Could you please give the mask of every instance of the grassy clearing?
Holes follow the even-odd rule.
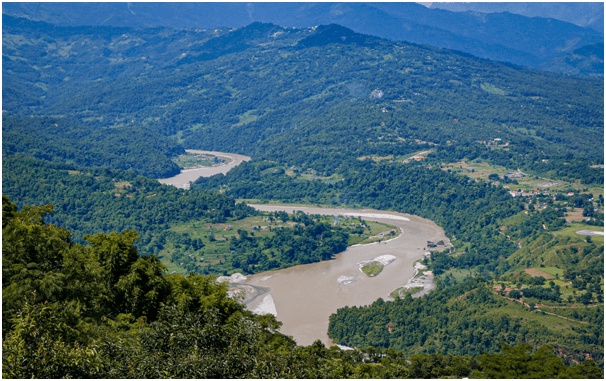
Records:
[[[376,162],[382,161],[385,160],[393,160],[395,156],[391,155],[387,155],[389,156],[380,157],[382,156],[363,156],[356,158],[359,160],[371,159],[372,160]]]
[[[506,95],[506,92],[489,83],[484,82],[481,85],[482,90],[495,95]]]
[[[480,275],[478,273],[478,272],[472,269],[452,269],[447,271],[441,276],[444,277],[452,277],[458,282],[460,282],[467,278]]]
[[[244,113],[245,114],[238,115],[239,121],[238,123],[233,126],[239,126],[250,123],[254,121],[259,118],[258,111],[256,110],[249,110]]]
[[[310,181],[311,180],[318,180],[331,184],[333,184],[343,179],[343,177],[336,174],[326,177],[316,175],[318,174],[307,172],[303,172],[297,178],[297,179]]]
[[[571,226],[553,233],[555,234],[563,236],[576,237],[574,238],[585,237],[576,233],[580,230],[604,231],[602,227],[598,226],[594,226],[581,223],[574,223],[569,225]],[[592,236],[592,239],[600,237],[598,236]]]
[[[451,169],[451,172],[463,174],[471,178],[487,180],[489,175],[495,173],[502,176],[508,172],[517,172],[517,171],[508,169],[502,166],[494,165],[484,162],[474,160],[472,161],[464,161],[453,163],[442,163],[441,165],[443,170]],[[515,180],[519,180],[519,178]]]
[[[401,234],[401,230],[394,226],[376,222],[368,221],[367,225],[370,230],[369,234],[359,235],[354,235],[350,236],[350,240],[355,242],[357,244],[367,244],[376,242],[380,242],[394,238]]]
[[[555,277],[557,275],[558,277],[562,277],[564,272],[564,270],[558,268],[552,267],[543,267],[545,268],[536,269],[551,275]]]
[[[580,223],[572,223],[569,228],[566,228],[553,233],[554,235],[562,237],[568,237],[576,239],[585,240],[585,235],[581,235],[577,233],[577,231],[584,230],[600,231],[604,231],[603,227],[597,226],[593,226]],[[604,236],[591,236],[591,241],[597,245],[604,245]]]
[[[372,277],[377,276],[383,270],[384,266],[384,265],[379,262],[375,261],[370,261],[372,262],[367,263],[361,267],[361,269],[367,276]]]
[[[539,323],[545,326],[549,329],[559,331],[576,327],[584,326],[584,324],[565,319],[561,317],[542,313],[540,310],[535,310],[531,312],[528,307],[525,306],[520,303],[511,301],[507,301],[507,305],[502,307],[497,308],[490,311],[489,314],[493,314],[500,315],[504,314],[511,317],[517,317],[522,319],[522,324],[532,321]]]
[[[207,166],[211,166],[223,163],[227,163],[231,161],[231,159],[224,157],[218,157],[213,155],[207,154],[187,153],[176,158],[172,160],[182,169],[188,169]]]

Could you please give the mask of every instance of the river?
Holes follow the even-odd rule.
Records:
[[[262,290],[254,300],[248,301],[247,306],[249,310],[262,309],[277,312],[277,319],[284,324],[279,332],[293,337],[299,345],[310,345],[318,338],[327,346],[333,345],[327,335],[329,316],[341,307],[370,305],[380,297],[386,299],[391,291],[405,284],[414,274],[413,263],[424,256],[427,241],[443,241],[450,244],[442,229],[433,222],[413,215],[367,209],[339,209],[292,206],[260,205],[252,205],[256,210],[267,211],[283,211],[290,213],[299,210],[309,214],[362,216],[363,220],[380,222],[396,226],[404,232],[394,239],[379,243],[352,246],[332,260],[256,274],[248,278],[244,283],[253,286],[258,290]],[[386,266],[378,276],[369,278],[359,268],[358,263],[383,255],[393,255],[396,259]],[[354,279],[352,283],[345,282]]]
[[[428,241],[436,242],[442,240],[447,244],[451,244],[442,229],[433,222],[413,215],[368,209],[351,209],[266,205],[250,205],[260,211],[283,211],[290,213],[299,210],[309,214],[359,216],[368,221],[377,221],[398,227],[402,232],[398,237],[379,243],[351,246],[344,252],[337,255],[334,260],[299,266],[256,274],[237,286],[248,291],[247,308],[252,311],[274,313],[283,324],[280,332],[293,337],[299,345],[310,345],[318,338],[327,346],[333,345],[327,334],[329,316],[341,307],[370,305],[380,297],[387,299],[390,292],[406,284],[414,275],[413,263],[422,258]],[[199,178],[227,172],[244,161],[249,161],[250,157],[234,154],[211,151],[186,150],[191,153],[203,153],[232,159],[230,164],[186,170],[174,177],[157,181],[185,189],[189,189],[189,184]],[[358,263],[371,260],[380,256],[392,256],[396,259],[385,267],[377,277],[367,277],[359,268]]]
[[[225,174],[230,170],[245,161],[251,161],[250,157],[242,155],[212,151],[192,150],[186,150],[186,152],[196,154],[208,154],[221,157],[226,157],[232,160],[229,163],[210,167],[206,166],[183,170],[182,169],[181,173],[173,177],[164,179],[157,179],[161,183],[171,185],[184,189],[189,189],[190,183],[201,177],[209,177],[220,173]]]

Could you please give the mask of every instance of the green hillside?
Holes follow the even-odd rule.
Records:
[[[419,353],[448,353],[454,355],[479,355],[484,351],[493,352],[497,349],[499,341],[510,343],[524,342],[535,346],[549,344],[576,360],[583,359],[585,353],[603,363],[603,352],[599,344],[603,341],[603,309],[592,309],[595,315],[589,324],[533,311],[521,304],[496,295],[479,279],[471,279],[449,288],[441,288],[424,298],[413,299],[409,297],[386,303],[381,299],[366,308],[346,307],[331,315],[329,333],[335,342],[360,347],[370,346],[390,347],[408,354]]]
[[[137,125],[178,137],[186,147],[222,150],[293,162],[308,162],[315,156],[374,154],[384,149],[400,150],[401,140],[410,138],[444,144],[448,141],[463,143],[500,137],[516,143],[527,142],[550,154],[572,153],[576,156],[602,157],[603,81],[569,77],[483,60],[449,50],[386,40],[358,34],[335,25],[304,29],[293,29],[258,23],[233,31],[225,30],[205,31],[158,29],[135,30],[106,28],[51,28],[48,24],[28,22],[6,16],[4,27],[5,87],[4,108],[11,113],[31,113],[69,117],[98,128],[103,127]],[[25,97],[34,103],[20,102]]]
[[[97,167],[114,169],[131,170],[138,174],[153,178],[166,178],[179,174],[180,168],[169,159],[186,151],[172,139],[163,136],[157,132],[136,126],[98,130],[61,118],[24,118],[20,120],[7,117],[2,118],[3,145],[3,154],[21,153],[47,161],[70,164],[85,167]]]

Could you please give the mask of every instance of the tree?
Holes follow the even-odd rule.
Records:
[[[138,260],[139,256],[134,244],[139,237],[137,233],[133,231],[125,231],[121,233],[113,232],[109,234],[99,233],[93,236],[85,234],[84,239],[90,243],[86,250],[88,255],[94,260],[99,263],[105,288],[108,290],[107,307],[114,311],[118,311],[129,303],[127,299],[127,287],[125,283],[131,283],[135,280],[125,281],[118,287],[119,280],[131,271],[131,266]]]
[[[589,291],[586,291],[585,293],[581,295],[580,300],[584,305],[587,305],[591,303],[592,295],[593,294]]]
[[[536,353],[531,355],[532,345],[521,343],[513,347],[501,342],[501,354],[489,354],[485,352],[477,358],[479,364],[478,369],[471,374],[471,378],[556,378],[565,368],[564,362],[553,353],[553,349],[547,345],[542,346]]]
[[[43,218],[52,212],[52,206],[48,205],[43,207],[25,207],[21,210],[17,211],[16,205],[10,202],[9,198],[3,195],[2,265],[3,297],[2,295],[3,335],[7,332],[11,325],[11,320],[22,307],[25,299],[35,296],[31,303],[55,302],[61,298],[65,283],[65,276],[62,272],[63,262],[63,257],[73,245],[70,240],[71,235],[67,230],[43,223]]]
[[[16,378],[20,379],[31,378],[49,378],[53,379],[66,378],[96,378],[103,377],[104,361],[98,351],[98,346],[94,345],[85,346],[71,341],[69,337],[74,329],[60,319],[60,307],[47,305],[34,305],[27,302],[18,313],[13,323],[13,328],[7,335],[2,344],[2,378]]]
[[[115,286],[116,294],[120,295],[119,299],[124,303],[119,310],[123,312],[130,313],[137,317],[141,316],[145,316],[152,321],[155,319],[161,303],[164,302],[170,293],[170,285],[163,276],[163,272],[167,271],[166,268],[155,255],[150,256],[143,256],[130,266],[129,272],[121,277]]]

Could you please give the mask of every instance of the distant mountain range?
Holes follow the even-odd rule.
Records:
[[[570,54],[576,49],[603,41],[603,32],[552,18],[528,17],[511,13],[454,12],[441,9],[432,9],[416,3],[3,3],[3,14],[65,26],[107,26],[145,28],[149,27],[192,28],[206,29],[222,27],[241,27],[256,21],[269,22],[286,27],[308,27],[320,25],[338,24],[358,32],[392,40],[413,42],[462,51],[483,58],[533,67],[544,67],[550,70],[556,70],[561,66],[543,65],[554,58]],[[582,5],[577,13],[587,26],[599,23],[599,18],[586,16],[592,6]],[[603,75],[603,69],[596,72],[579,74]],[[564,13],[571,15],[576,13],[569,11]]]
[[[506,12],[531,17],[551,18],[575,24],[575,25],[592,28],[601,33],[604,33],[604,2],[598,2],[434,2],[428,7],[432,9],[442,9],[457,12],[465,12],[469,11],[487,13],[495,13]]]

